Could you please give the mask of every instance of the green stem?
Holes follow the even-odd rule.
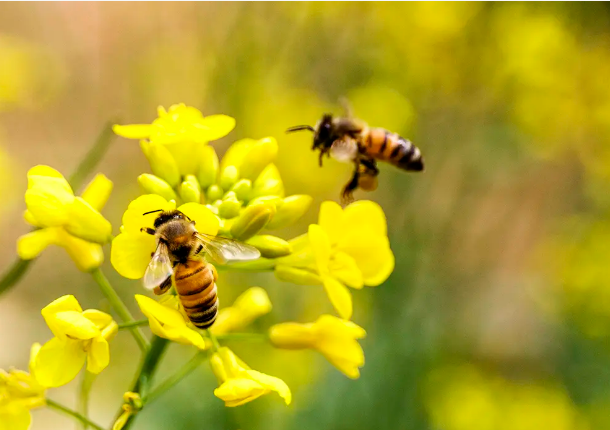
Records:
[[[227,334],[216,335],[216,339],[221,340],[247,340],[260,341],[264,341],[268,340],[268,335],[264,333],[225,333]]]
[[[102,272],[99,267],[91,272],[94,279],[100,287],[103,293],[109,301],[111,305],[124,323],[132,323],[135,321],[130,312]],[[148,342],[139,328],[136,328],[130,331],[142,351],[146,351],[148,347]]]
[[[90,372],[86,371],[83,374],[82,379],[80,384],[78,404],[78,412],[83,416],[88,419],[88,414],[89,396],[93,383],[95,379],[96,375]],[[87,430],[90,426],[86,423],[83,423],[83,430]]]
[[[132,329],[141,326],[150,324],[148,319],[143,319],[141,320],[137,320],[130,322],[122,323],[118,325],[119,330],[126,329]]]
[[[71,417],[79,421],[85,425],[93,428],[96,430],[104,430],[102,427],[94,423],[84,416],[79,413],[60,404],[52,400],[47,398],[46,401],[46,405],[53,409]]]
[[[217,352],[220,347],[220,346],[216,337],[211,331],[210,329],[206,329],[207,334],[211,341],[212,345],[212,350],[213,352]]]
[[[198,367],[203,361],[210,356],[206,352],[200,351],[194,356],[175,373],[152,390],[150,392],[143,400],[146,404],[151,402],[171,388],[179,382]]]
[[[75,171],[69,178],[69,182],[74,190],[79,189],[83,184],[85,178],[94,168],[104,155],[112,141],[114,135],[112,131],[112,125],[115,121],[109,121],[104,127],[98,136],[94,144],[77,167]],[[17,283],[27,271],[34,260],[25,260],[18,258],[15,261],[4,274],[0,280],[0,294],[4,293]],[[36,230],[35,227],[32,231]]]
[[[144,357],[134,383],[130,391],[132,392],[139,393],[141,398],[145,398],[148,396],[148,392],[152,378],[165,350],[169,344],[169,340],[155,336],[154,335],[148,351]],[[128,430],[135,420],[137,413],[128,418],[122,430]],[[123,410],[121,409],[117,414],[117,418],[122,414]]]

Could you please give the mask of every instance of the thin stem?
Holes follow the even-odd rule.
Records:
[[[264,341],[268,340],[267,334],[261,333],[228,333],[222,334],[216,336],[216,340],[245,340],[260,341]]]
[[[88,415],[89,395],[94,381],[96,377],[96,375],[86,370],[83,374],[79,390],[78,408],[78,412],[83,416],[88,419]],[[86,423],[83,423],[82,430],[87,430],[90,426]]]
[[[147,398],[149,387],[153,376],[165,350],[169,344],[168,340],[154,335],[149,350],[143,358],[138,374],[134,383],[130,391],[133,392],[139,393],[141,398]],[[127,420],[122,430],[128,430],[135,420],[136,415],[131,415]],[[121,415],[123,411],[122,409],[117,413],[117,417]]]
[[[133,323],[135,320],[128,309],[102,272],[99,267],[91,272],[94,279],[100,287],[103,293],[109,301],[111,305],[124,323]],[[148,347],[148,342],[139,328],[136,328],[130,331],[142,351],[146,351]]]
[[[150,324],[148,319],[143,319],[141,320],[137,320],[130,322],[122,323],[118,325],[119,330],[126,329],[132,329],[141,326]]]
[[[60,404],[52,400],[47,398],[46,401],[46,405],[53,409],[71,417],[79,421],[87,426],[94,428],[96,430],[104,430],[102,427],[94,423],[84,416],[79,413]]]
[[[220,346],[216,337],[212,332],[210,329],[206,329],[207,334],[211,341],[212,345],[212,350],[213,352],[217,352],[220,347]]]
[[[116,121],[110,121],[103,127],[94,144],[77,167],[74,173],[70,176],[69,181],[73,189],[76,190],[82,186],[85,178],[95,167],[107,150],[113,139],[112,124]],[[31,263],[35,260],[25,260],[18,258],[8,269],[4,274],[0,280],[0,294],[4,293],[17,283],[24,275],[31,266]],[[36,230],[35,227],[32,231]]]
[[[167,391],[179,382],[198,367],[210,355],[205,352],[201,351],[196,354],[175,373],[149,392],[150,393],[142,400],[147,404],[151,402],[158,397]]]

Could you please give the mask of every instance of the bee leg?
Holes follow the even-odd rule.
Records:
[[[373,176],[377,176],[379,174],[379,170],[374,159],[365,158],[360,160],[361,164],[365,166],[367,174],[369,174]]]
[[[145,227],[146,228],[141,228],[140,231],[146,233],[151,234],[149,235],[153,235],[155,234],[155,230],[151,228]]]
[[[172,284],[172,278],[170,275],[162,284],[154,288],[153,291],[155,295],[161,295],[168,291],[171,288]]]
[[[351,180],[347,183],[343,190],[342,195],[342,199],[344,204],[352,203],[353,199],[353,192],[358,188],[359,176],[359,164],[356,164],[356,168],[353,175]]]

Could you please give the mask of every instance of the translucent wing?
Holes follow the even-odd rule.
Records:
[[[217,236],[213,236],[202,233],[197,233],[197,238],[201,241],[207,255],[215,261],[221,264],[225,264],[234,261],[244,261],[256,259],[260,257],[260,252],[255,248],[253,246],[230,239]]]
[[[161,285],[173,272],[173,270],[169,255],[168,249],[166,244],[159,242],[156,250],[148,266],[143,279],[144,286],[148,289],[153,289]]]
[[[332,157],[338,161],[343,162],[349,162],[354,161],[356,157],[358,152],[358,147],[357,143],[354,139],[347,137],[343,137],[345,138],[335,140],[332,145],[330,151]]]

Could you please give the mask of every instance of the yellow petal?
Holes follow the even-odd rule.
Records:
[[[395,261],[394,256],[389,246],[388,237],[376,235],[364,229],[360,231],[351,231],[342,238],[338,246],[338,249],[350,255],[355,261],[362,273],[365,285],[370,286],[375,286],[379,285],[385,281],[393,271]]]
[[[29,170],[27,174],[28,180],[28,188],[32,188],[38,185],[43,184],[51,178],[53,182],[59,185],[67,192],[73,196],[73,191],[71,187],[67,181],[62,174],[55,169],[45,165],[39,165],[33,167]]]
[[[314,255],[320,273],[328,273],[328,265],[330,261],[331,249],[331,245],[329,237],[320,225],[313,224],[309,226],[308,235]]]
[[[163,179],[157,176],[150,174],[141,174],[137,179],[143,191],[148,194],[155,194],[160,196],[167,200],[175,200],[177,197],[175,192],[171,186]]]
[[[112,241],[111,256],[111,262],[116,271],[123,276],[130,279],[138,279],[142,278],[151,259],[151,254],[154,253],[156,246],[156,240],[154,236],[138,232],[125,232],[120,234]]]
[[[245,370],[245,372],[249,377],[262,385],[269,390],[277,392],[284,400],[286,404],[291,404],[291,392],[289,388],[284,381],[278,378],[253,370]]]
[[[234,129],[236,123],[235,119],[229,116],[220,114],[206,116],[197,124],[208,129],[205,132],[206,140],[210,141],[219,139],[227,135]]]
[[[352,317],[352,297],[347,287],[335,279],[329,276],[324,276],[322,279],[325,290],[333,306],[342,318],[348,320]]]
[[[54,328],[70,338],[82,340],[88,340],[100,335],[100,331],[92,321],[83,316],[82,312],[72,311],[63,311],[61,312],[56,312],[53,316],[54,321],[53,322]]]
[[[77,237],[91,242],[103,244],[109,241],[112,231],[112,227],[109,221],[104,218],[103,216],[81,197],[76,197],[73,202],[69,207],[69,218],[65,226],[65,228],[68,232]]]
[[[31,225],[37,227],[43,227],[43,225],[37,221],[30,211],[26,209],[23,214],[23,217],[26,222]]]
[[[287,322],[274,325],[269,329],[269,340],[275,347],[289,349],[298,349],[309,348],[313,346],[316,340],[316,333],[314,332],[312,324],[303,324],[291,322]]]
[[[83,240],[71,235],[62,229],[58,234],[58,239],[57,244],[64,248],[79,269],[85,272],[88,272],[100,266],[104,260],[103,250],[101,245]]]
[[[224,401],[225,401],[225,406],[230,407],[239,406],[254,400],[259,397],[269,392],[269,390],[258,382],[248,378],[230,378],[214,390],[214,395]]]
[[[343,252],[337,252],[333,254],[329,263],[329,270],[331,275],[343,283],[350,287],[359,289],[363,287],[363,276],[355,260],[349,255]]]
[[[81,313],[82,309],[76,298],[72,295],[65,295],[55,300],[41,310],[42,315],[50,329],[56,337],[62,339],[66,338],[65,334],[55,322],[55,315],[60,312],[67,312],[71,311]]]
[[[156,194],[147,194],[137,198],[130,203],[127,210],[124,214],[122,220],[122,225],[126,231],[139,232],[141,228],[146,227],[154,228],[154,220],[158,217],[159,213],[151,213],[147,215],[142,215],[145,213],[158,210],[166,211],[175,209],[175,204]]]
[[[96,175],[92,181],[87,185],[81,196],[90,206],[99,212],[105,205],[113,189],[113,182],[101,173]]]
[[[271,230],[285,227],[291,225],[301,218],[309,208],[313,199],[311,196],[305,195],[292,195],[283,199],[283,204],[278,209],[277,213],[273,218],[266,226],[266,228]]]
[[[57,178],[39,177],[44,179],[44,183],[42,183],[33,188],[28,189],[25,194],[25,199],[28,210],[40,225],[49,226],[60,226],[67,222],[68,218],[68,207],[74,199],[73,195],[65,190]]]
[[[88,309],[83,312],[82,315],[89,320],[100,330],[102,330],[113,321],[112,316],[104,312],[94,309]]]
[[[10,404],[0,408],[0,430],[28,430],[31,423],[31,415],[29,410],[24,406],[16,404]]]
[[[356,201],[345,208],[343,221],[344,221],[346,230],[356,230],[360,228],[366,228],[374,234],[381,236],[387,236],[387,223],[385,215],[382,208],[377,203],[366,200],[362,200],[360,201]]]
[[[186,322],[182,316],[178,311],[162,305],[153,299],[142,295],[137,294],[135,297],[138,304],[143,314],[147,316],[150,319],[154,319],[160,321],[163,325],[167,325],[173,327],[186,326]]]
[[[152,131],[153,127],[149,124],[134,124],[132,125],[114,125],[113,128],[114,133],[120,136],[130,139],[144,139],[149,137]]]
[[[17,252],[20,257],[25,260],[30,260],[35,258],[48,246],[57,242],[57,228],[46,228],[33,231],[18,238],[17,243]]]
[[[81,341],[71,340],[62,341],[54,337],[41,348],[35,360],[36,376],[39,383],[47,387],[58,387],[66,384],[75,378],[84,364],[86,359],[86,354],[81,345]]]
[[[329,236],[332,243],[336,243],[344,231],[345,230],[345,226],[343,222],[343,210],[340,205],[332,201],[325,201],[320,205],[319,220],[318,222],[320,226]]]
[[[295,283],[299,285],[320,285],[322,281],[318,273],[310,269],[306,268],[293,267],[289,265],[278,264],[275,268],[274,273],[278,279],[287,282]]]
[[[101,337],[97,337],[92,340],[87,356],[87,370],[92,373],[98,374],[108,366],[109,362],[109,344],[105,339]]]
[[[207,207],[198,203],[191,202],[180,206],[178,209],[193,221],[195,221],[195,227],[199,232],[211,235],[216,235],[219,229],[219,220]]]

